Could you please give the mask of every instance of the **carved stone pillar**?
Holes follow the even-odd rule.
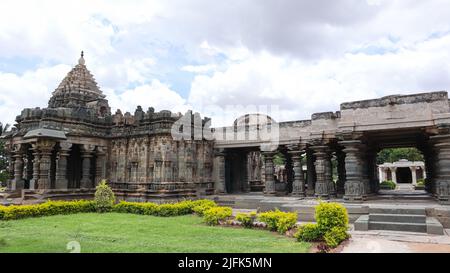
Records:
[[[361,153],[362,143],[358,140],[351,140],[347,141],[342,141],[338,143],[344,147],[344,152],[346,153],[345,162],[346,175],[345,190],[344,200],[348,202],[359,202],[363,201],[365,196],[365,192],[363,178],[362,154]]]
[[[436,193],[438,201],[442,204],[450,204],[450,134],[444,135],[439,135],[431,137],[432,142],[433,141],[436,154],[435,179]]]
[[[215,186],[216,192],[218,194],[222,194],[226,193],[225,180],[225,154],[223,149],[216,149],[214,154],[215,158],[215,162],[217,165],[217,170],[218,180]]]
[[[82,178],[80,184],[80,188],[88,189],[93,188],[92,178],[91,173],[91,160],[93,156],[93,151],[96,147],[92,145],[82,145],[81,153],[82,161]]]
[[[38,148],[40,152],[39,171],[38,189],[41,190],[46,190],[51,188],[50,171],[52,150],[55,144],[55,142],[47,140],[46,140],[38,142],[38,143],[37,149]]]
[[[302,151],[299,149],[295,150],[295,148],[291,148],[290,152],[293,163],[293,167],[294,177],[292,188],[292,196],[296,196],[302,198],[306,196],[305,188],[305,182],[301,161],[301,157]]]
[[[251,152],[247,152],[246,154],[245,152],[245,164],[246,166],[245,171],[243,185],[243,189],[242,187],[243,192],[250,192],[251,185],[250,184],[252,169],[252,154]]]
[[[22,190],[24,187],[24,178],[23,180],[24,164],[23,158],[24,154],[23,147],[21,144],[17,144],[15,145],[14,146],[14,156],[13,154],[14,162],[14,180],[12,181],[11,190]]]
[[[315,162],[313,151],[309,149],[308,149],[306,154],[307,158],[307,195],[310,196],[314,196],[315,190],[315,186],[316,176],[315,167],[314,160]]]
[[[99,146],[98,148],[97,146],[96,157],[97,155],[96,162],[96,169],[95,182],[95,186],[97,186],[100,182],[102,180],[107,178],[106,175],[106,148],[104,147]]]
[[[40,170],[39,171],[40,163],[40,153],[38,148],[36,144],[32,144],[33,156],[34,158],[32,162],[33,166],[32,178],[30,182],[30,190],[35,190],[38,185]]]
[[[264,194],[269,195],[275,195],[276,193],[275,189],[274,170],[274,166],[273,159],[276,152],[275,152],[269,151],[271,152],[263,152],[265,164],[265,189]]]
[[[72,143],[64,142],[60,142],[60,149],[57,156],[56,171],[56,179],[55,188],[58,189],[68,189],[67,169],[68,159],[71,146],[72,148]]]
[[[315,196],[320,198],[327,199],[330,195],[329,191],[330,185],[329,186],[330,181],[329,180],[330,178],[328,173],[329,169],[328,164],[328,158],[327,151],[328,147],[323,145],[313,146],[310,148],[314,151],[315,159],[316,157],[315,164],[316,177],[315,190]]]

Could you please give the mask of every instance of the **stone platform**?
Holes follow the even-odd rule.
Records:
[[[319,200],[313,197],[309,197],[302,199],[295,197],[291,197],[265,196],[261,193],[250,193],[246,194],[238,194],[216,195],[207,197],[214,200],[219,204],[232,207],[236,209],[252,209],[260,211],[272,210],[277,208],[282,211],[292,211],[297,212],[299,221],[304,222],[311,222],[315,221],[314,214],[315,210],[315,206],[319,204]],[[401,195],[396,198],[390,198],[386,199],[382,196],[372,196],[369,200],[359,204],[353,203],[345,203],[343,199],[339,198],[324,200],[326,202],[337,202],[341,203],[347,208],[349,216],[350,223],[354,223],[360,216],[369,215],[370,208],[381,208],[392,209],[401,208],[422,209],[427,217],[435,217],[444,228],[450,228],[450,206],[446,205],[441,205],[430,196],[416,199],[402,199]]]

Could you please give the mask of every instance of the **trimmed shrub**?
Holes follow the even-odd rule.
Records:
[[[80,201],[50,201],[41,204],[25,205],[0,206],[0,220],[11,220],[27,218],[32,217],[36,217],[56,215],[63,214],[70,214],[88,212],[96,212],[96,205],[94,201],[78,200]]]
[[[191,214],[192,212],[192,207],[189,201],[183,201],[183,202],[168,204],[162,204],[158,206],[157,207],[155,216],[159,216],[166,217],[184,215]]]
[[[282,234],[284,233],[288,230],[294,227],[297,221],[297,214],[294,212],[282,212],[277,209],[274,211],[269,211],[261,213],[258,216],[259,221],[266,223],[268,228],[272,231],[277,231]]]
[[[197,215],[202,216],[203,216],[204,212],[209,209],[213,207],[216,207],[217,205],[214,201],[210,200],[199,200],[197,201],[193,201],[196,202],[193,206],[193,210]],[[197,202],[200,201],[202,202]]]
[[[332,228],[324,234],[323,239],[324,237],[325,242],[329,247],[333,248],[337,247],[340,243],[349,238],[349,235],[346,227],[337,226]]]
[[[107,181],[106,180],[102,180],[96,188],[95,197],[96,198],[94,198],[97,211],[101,213],[111,211],[113,206],[115,202],[115,196],[111,188],[107,185]]]
[[[336,203],[327,203],[321,202],[315,209],[316,224],[305,224],[300,226],[294,237],[296,237],[298,241],[316,241],[325,242],[320,245],[326,253],[328,248],[335,248],[343,241],[349,238],[348,229],[348,216],[347,209],[342,204]]]
[[[422,178],[417,180],[417,185],[420,186],[425,186],[425,179]]]
[[[212,207],[203,212],[203,218],[204,222],[210,225],[217,225],[222,221],[223,221],[232,216],[232,209],[229,207]]]
[[[310,223],[306,223],[306,224],[301,225],[298,230],[295,234],[294,237],[299,241],[313,242],[322,240],[322,234],[317,224]]]
[[[238,213],[236,216],[236,220],[240,222],[245,228],[252,228],[257,215],[256,212],[251,212],[249,213]]]
[[[316,206],[315,211],[315,218],[319,229],[321,230],[322,234],[330,230],[334,227],[342,227],[347,228],[348,224],[348,215],[347,210],[342,204],[336,203],[328,203],[322,202]]]
[[[124,213],[129,213],[147,215],[155,215],[158,205],[154,203],[146,202],[148,203],[138,203],[134,202],[120,201],[119,203],[113,206],[112,210],[113,212]]]
[[[196,200],[194,201],[188,200],[176,203],[158,204],[149,202],[143,203],[133,202],[121,201],[113,207],[113,212],[126,213],[130,213],[147,215],[160,216],[165,217],[174,216],[185,215],[193,213],[196,208],[200,206],[206,207],[207,205],[211,207],[216,205],[213,201],[209,200]]]
[[[396,188],[396,183],[390,180],[387,180],[380,183],[380,188],[383,189],[388,189],[392,190]]]
[[[283,213],[283,214],[278,220],[277,226],[277,230],[280,234],[284,234],[289,230],[296,226],[297,221],[297,217],[298,217],[297,213]]]

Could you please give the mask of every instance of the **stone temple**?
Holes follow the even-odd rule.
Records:
[[[380,180],[376,160],[377,153],[383,148],[396,147],[417,147],[424,156],[426,177],[425,188],[428,194],[443,204],[450,204],[450,106],[447,91],[431,92],[408,95],[394,95],[375,99],[342,103],[338,112],[313,113],[310,120],[279,122],[260,114],[250,113],[239,118],[227,127],[209,128],[210,120],[190,111],[184,115],[138,107],[133,114],[119,111],[112,114],[107,100],[89,71],[82,56],[77,64],[67,75],[53,93],[46,108],[25,109],[17,116],[15,128],[3,136],[10,158],[11,177],[5,194],[11,198],[20,197],[24,200],[81,198],[91,197],[99,180],[106,179],[120,199],[140,201],[171,200],[213,195],[260,192],[266,196],[290,196],[298,198],[319,197],[323,199],[340,198],[346,202],[362,202],[378,194]],[[275,171],[274,156],[279,153],[284,154],[285,162],[282,178]],[[188,120],[180,126],[176,125],[180,120]]]

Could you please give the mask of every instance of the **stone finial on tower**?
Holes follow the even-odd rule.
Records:
[[[78,62],[80,65],[84,65],[85,64],[84,55],[84,51],[81,51],[81,56]]]

